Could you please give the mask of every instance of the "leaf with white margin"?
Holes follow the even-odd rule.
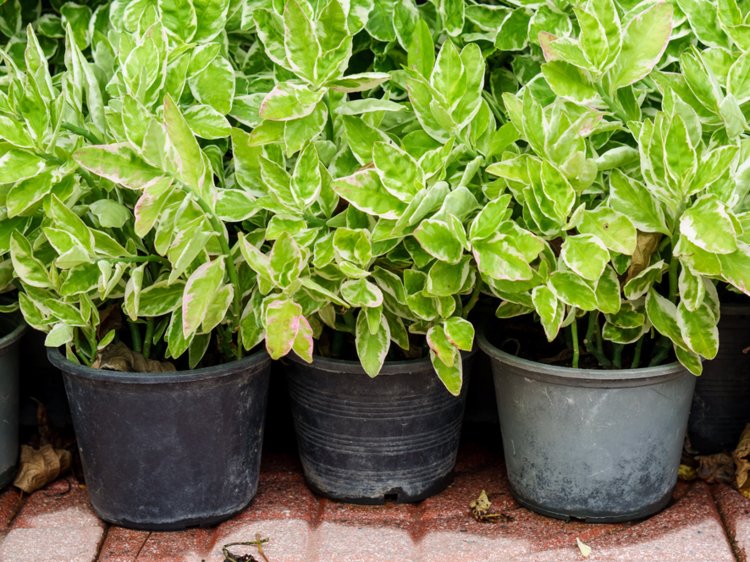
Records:
[[[259,114],[264,119],[275,121],[288,121],[301,118],[311,114],[325,93],[325,89],[313,90],[308,86],[291,82],[283,82],[275,86],[273,90],[266,95],[261,104]]]
[[[266,348],[272,359],[278,359],[288,354],[295,345],[303,318],[301,306],[295,302],[288,299],[275,299],[266,305],[263,320],[266,332]]]
[[[561,249],[560,257],[569,268],[585,279],[595,281],[601,277],[610,258],[609,252],[604,244],[598,237],[588,234],[580,234],[567,237],[563,243]]]
[[[370,377],[374,377],[378,375],[384,363],[390,347],[390,328],[387,322],[382,322],[377,333],[372,334],[369,329],[366,315],[364,311],[360,311],[357,317],[355,328],[355,345],[358,357],[363,368]]]
[[[225,268],[223,259],[217,259],[201,265],[190,275],[184,289],[182,305],[182,325],[184,338],[188,338],[195,334],[205,319],[210,305],[223,283],[225,275]]]
[[[347,177],[336,179],[332,182],[332,188],[339,196],[345,199],[357,209],[366,213],[386,219],[398,219],[406,208],[406,204],[389,193],[384,187],[375,169],[370,168],[358,171]]]
[[[680,220],[680,233],[697,246],[709,252],[716,254],[730,254],[737,249],[737,236],[732,218],[728,209],[716,196],[708,194],[700,198],[689,208],[683,214]]]

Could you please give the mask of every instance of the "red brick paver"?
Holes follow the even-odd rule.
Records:
[[[24,500],[12,489],[0,494],[0,562],[51,562],[90,561],[125,562],[164,562],[187,561],[223,562],[222,547],[230,543],[250,543],[258,538],[269,539],[262,548],[269,562],[506,562],[560,562],[584,560],[576,544],[577,537],[591,547],[590,561],[733,561],[736,555],[744,562],[750,549],[750,502],[727,486],[709,486],[702,482],[678,484],[670,507],[645,521],[621,524],[590,524],[549,519],[520,507],[510,493],[501,458],[495,453],[473,444],[461,451],[454,481],[444,492],[416,505],[359,506],[337,503],[314,496],[305,485],[298,460],[291,455],[268,455],[263,464],[258,494],[249,507],[233,518],[212,529],[195,529],[173,533],[153,533],[128,530],[103,524],[89,507],[85,490],[72,480],[62,480]],[[484,489],[492,502],[492,510],[506,516],[493,523],[480,523],[471,518],[467,504]],[[262,560],[255,546],[229,546],[234,555],[251,554]]]

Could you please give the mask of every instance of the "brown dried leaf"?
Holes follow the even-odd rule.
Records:
[[[735,466],[732,457],[726,453],[720,453],[711,455],[700,455],[695,457],[699,464],[696,470],[696,476],[708,483],[723,483],[733,485],[735,478]]]
[[[72,456],[69,451],[62,449],[55,449],[49,444],[44,444],[38,449],[25,445],[21,446],[20,468],[13,485],[29,494],[43,487],[53,481],[70,468],[72,461]]]
[[[172,362],[147,359],[140,353],[131,350],[128,346],[121,342],[117,342],[110,345],[98,352],[92,367],[98,369],[105,369],[123,372],[170,372],[176,370]]]
[[[742,433],[738,444],[733,454],[733,458],[735,465],[736,473],[736,477],[735,481],[737,489],[746,497],[750,497],[750,424],[747,424]]]
[[[628,270],[625,283],[636,276],[642,271],[649,266],[652,255],[657,249],[660,241],[663,235],[660,233],[646,233],[638,231],[636,248],[631,259],[631,264]]]
[[[472,516],[477,522],[487,522],[501,520],[505,522],[512,521],[514,518],[506,514],[498,513],[493,513],[490,511],[491,507],[491,502],[488,497],[485,490],[482,490],[477,499],[471,501],[469,505]]]

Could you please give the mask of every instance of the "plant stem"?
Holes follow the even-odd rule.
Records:
[[[640,360],[643,342],[644,337],[641,337],[636,343],[634,354],[631,366],[632,369],[635,369],[639,367]]]
[[[153,317],[146,318],[146,330],[145,337],[143,343],[143,349],[142,353],[145,358],[149,360],[151,351],[154,329],[155,326]]]
[[[94,144],[98,145],[105,144],[100,139],[93,134],[86,130],[70,123],[64,122],[61,126],[62,128],[71,132],[77,135],[85,138]]]
[[[463,310],[462,317],[467,318],[470,313],[477,303],[481,293],[482,282],[480,279],[476,284],[469,300]]]
[[[679,289],[678,284],[678,271],[679,261],[673,257],[670,262],[669,269],[669,300],[676,304],[676,301],[678,294]]]
[[[576,369],[579,367],[579,358],[580,354],[578,333],[577,318],[574,318],[573,322],[571,325],[571,333],[573,352],[572,363],[572,367]]]
[[[131,337],[131,344],[132,350],[139,353],[143,351],[142,345],[142,341],[140,331],[136,323],[132,321],[128,321]]]
[[[622,362],[623,344],[615,344],[614,346],[613,361],[612,361],[615,368],[620,369],[622,368]]]
[[[604,354],[598,320],[598,313],[592,313],[594,312],[588,314],[588,322],[586,335],[584,341],[587,351],[597,359],[597,361],[601,367],[609,367],[610,362]]]

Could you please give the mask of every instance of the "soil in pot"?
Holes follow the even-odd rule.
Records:
[[[642,518],[659,511],[669,502],[676,480],[695,378],[677,363],[638,369],[575,369],[520,358],[501,349],[500,343],[519,339],[507,324],[499,327],[493,323],[479,335],[480,348],[491,357],[508,475],[512,491],[520,503],[542,514],[564,519],[577,518],[595,522],[614,522]],[[543,338],[537,348],[544,353]],[[519,348],[515,341],[512,350]]]
[[[719,327],[720,348],[717,357],[710,361],[705,361],[703,374],[697,379],[689,423],[689,435],[692,448],[701,454],[713,454],[734,449],[746,424],[750,421],[750,303],[743,299],[744,304],[733,304],[722,306]]]
[[[50,359],[63,373],[91,504],[102,519],[121,526],[149,530],[174,530],[194,526],[210,526],[228,518],[248,505],[256,493],[262,444],[271,358],[263,351],[229,364],[186,371],[159,373],[127,373],[93,369],[68,362],[57,350],[49,350]]]
[[[310,366],[293,356],[286,359],[286,372],[300,455],[308,485],[318,493],[332,499],[354,503],[379,504],[389,500],[400,502],[416,502],[441,491],[450,481],[458,449],[470,369],[473,355],[464,356],[464,382],[462,394],[456,398],[446,390],[434,372],[429,359],[387,362],[378,376],[371,379],[356,361],[332,359],[317,356]]]
[[[15,475],[19,451],[19,345],[26,326],[20,319],[14,316],[0,316],[0,489],[12,481]]]

